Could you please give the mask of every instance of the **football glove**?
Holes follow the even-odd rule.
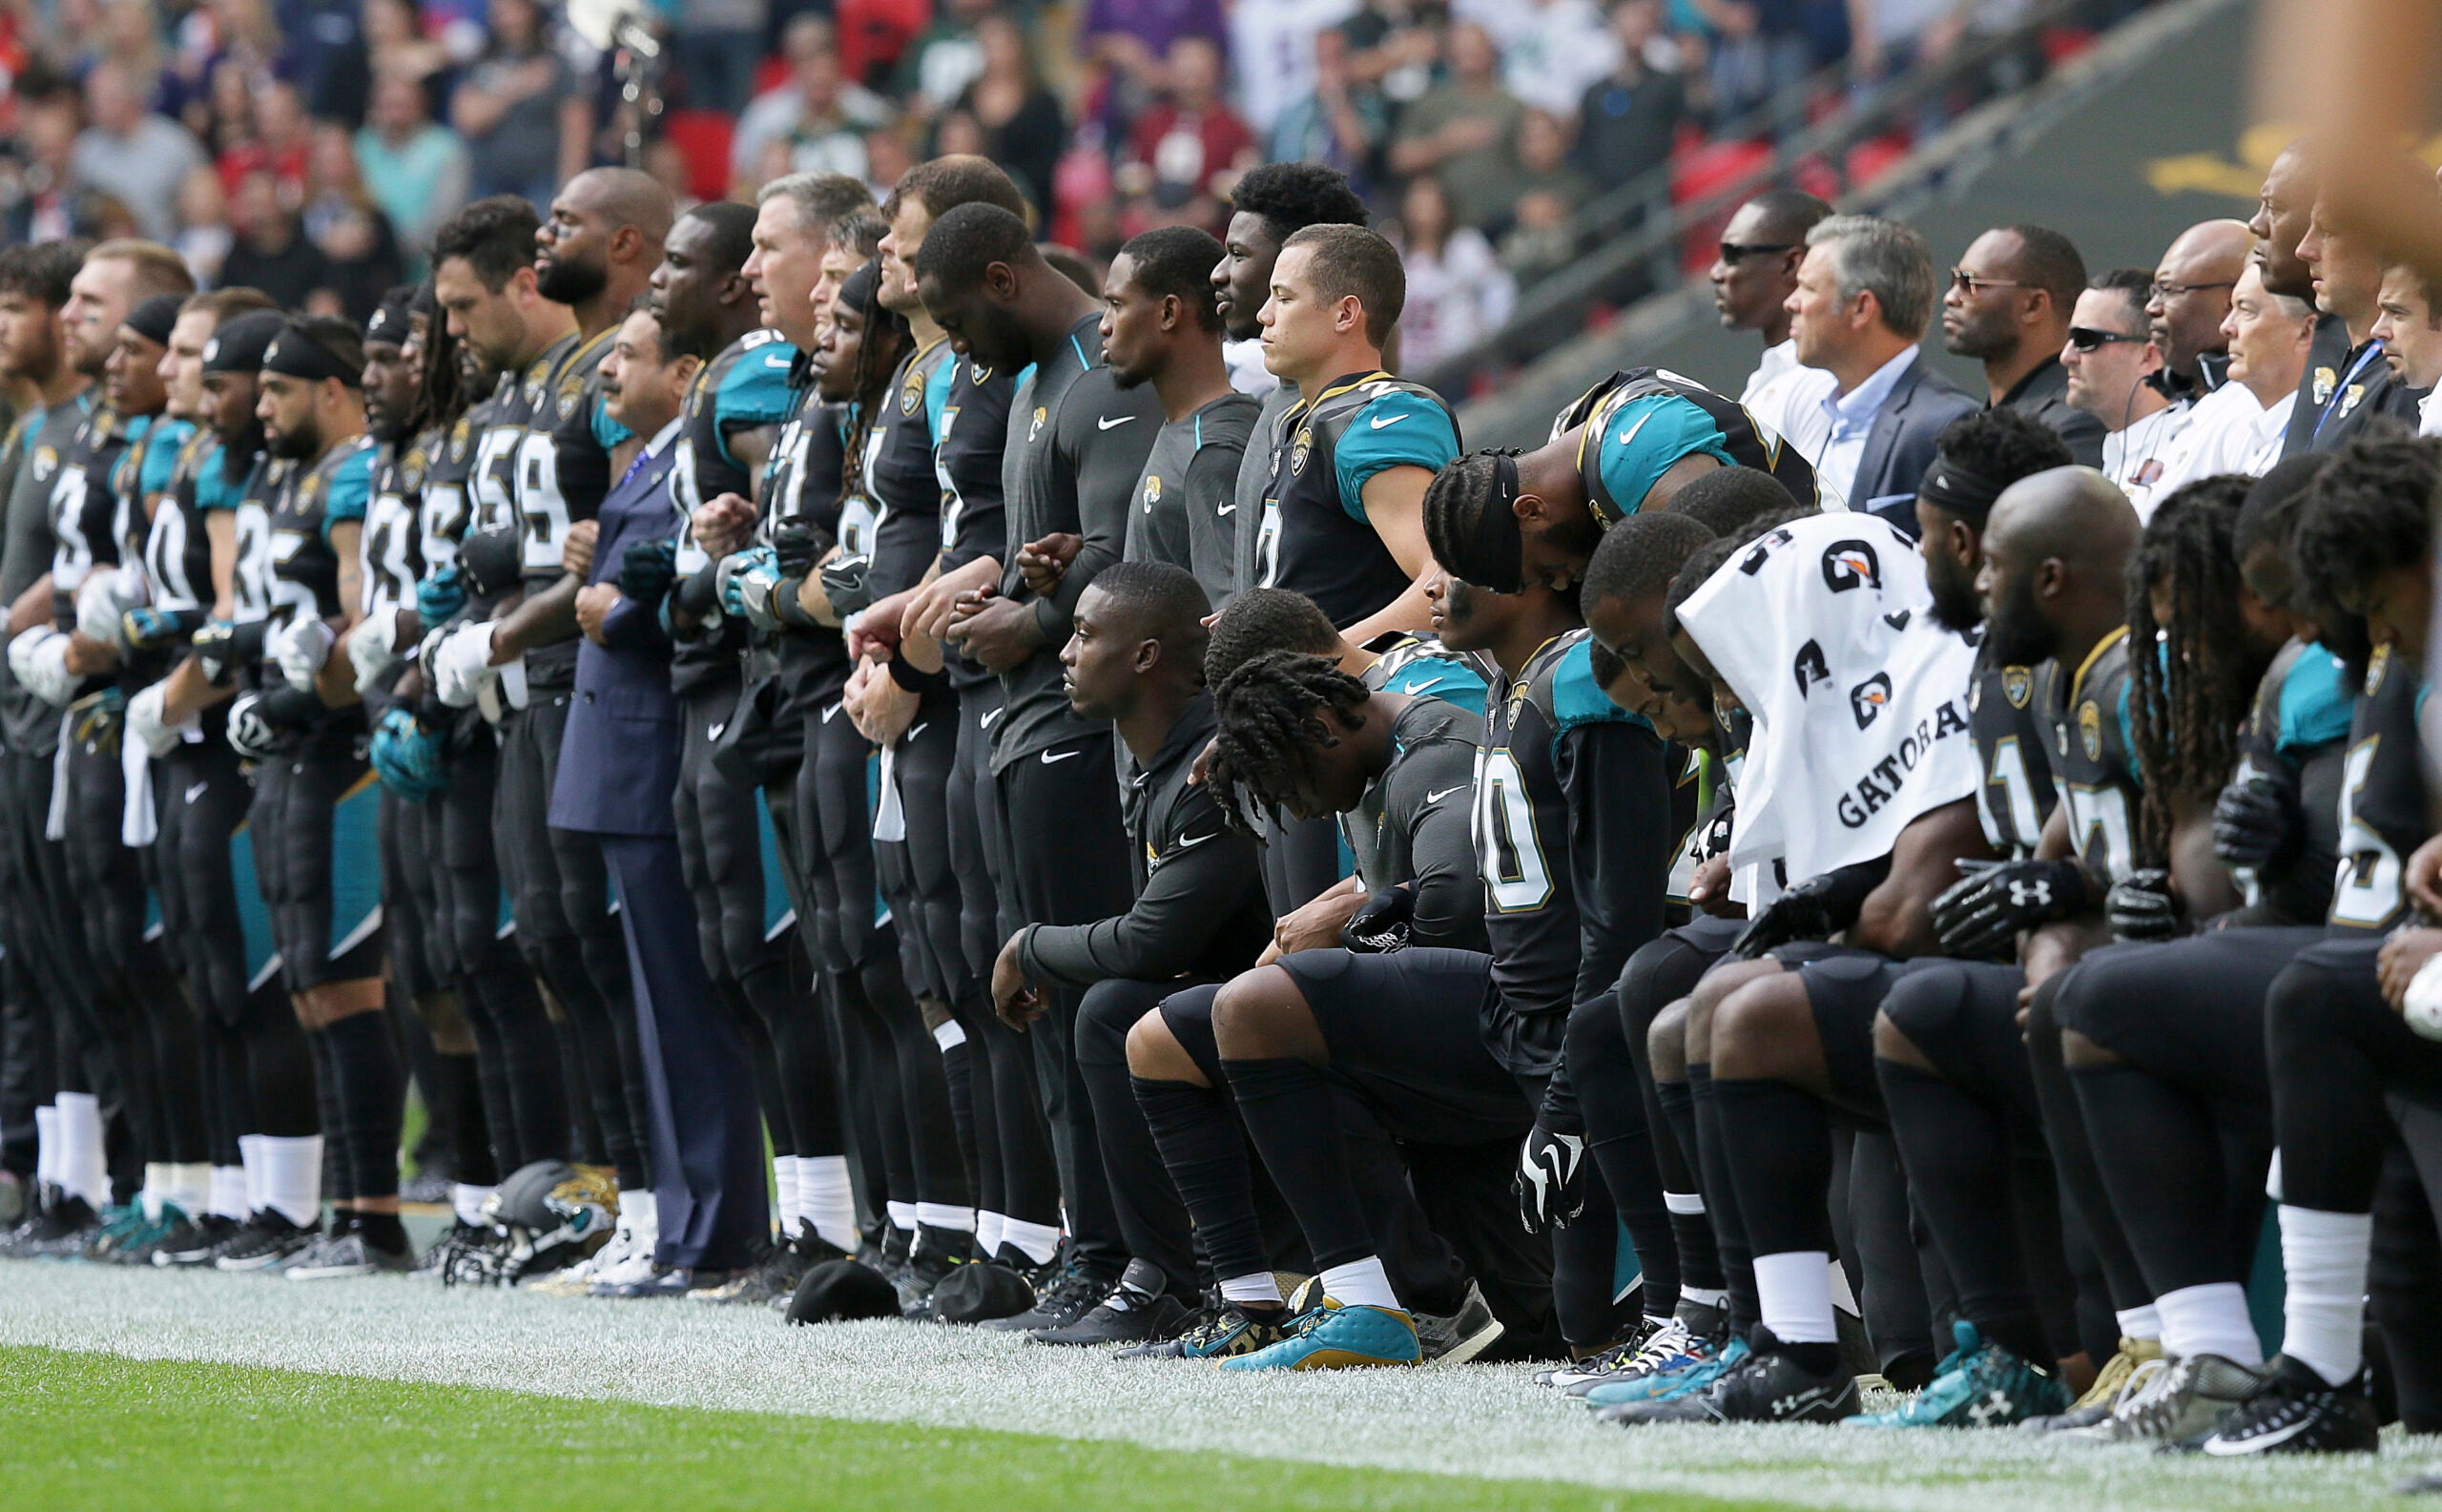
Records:
[[[174,646],[191,638],[204,618],[196,611],[166,611],[140,606],[126,611],[121,617],[121,637],[130,649],[143,651]]]
[[[300,616],[271,635],[267,648],[289,686],[303,692],[311,692],[338,638],[329,624],[316,617]]]
[[[522,570],[522,547],[519,531],[507,527],[493,527],[468,533],[461,548],[460,562],[466,581],[473,592],[486,596],[502,592],[518,582]]]
[[[279,734],[260,711],[262,695],[247,692],[238,695],[228,712],[226,738],[232,749],[243,759],[259,763],[269,758],[277,745]]]
[[[1386,953],[1405,948],[1411,937],[1416,895],[1408,888],[1393,886],[1375,890],[1342,927],[1341,946],[1356,952]]]
[[[1786,891],[1749,922],[1728,952],[1733,958],[1753,960],[1777,946],[1799,941],[1822,941],[1854,922],[1868,895],[1888,876],[1890,861],[1888,856],[1811,877]]]
[[[498,676],[498,669],[489,664],[495,628],[492,621],[464,625],[441,633],[436,643],[427,644],[424,661],[436,694],[448,708],[466,708],[474,705],[481,688]]]
[[[1588,1162],[1583,1135],[1551,1130],[1540,1123],[1528,1132],[1521,1146],[1519,1168],[1513,1180],[1522,1224],[1529,1233],[1541,1232],[1546,1228],[1567,1227],[1584,1209]]]
[[[2262,872],[2287,854],[2302,831],[2301,802],[2293,782],[2287,784],[2259,772],[2248,772],[2224,788],[2215,806],[2212,836],[2215,855],[2232,868]]]
[[[2134,942],[2159,942],[2176,937],[2183,929],[2179,901],[2173,891],[2169,872],[2159,867],[2136,870],[2107,890],[2103,910],[2116,940]]]
[[[781,576],[802,578],[814,570],[824,548],[821,537],[813,526],[803,519],[793,518],[774,524],[770,532],[774,560]]]
[[[669,591],[675,576],[676,543],[667,540],[634,540],[626,546],[615,583],[623,596],[651,609],[657,609]]]
[[[1944,954],[1964,959],[1983,959],[2009,950],[2018,932],[2085,911],[2090,887],[2082,867],[2070,858],[1996,862],[1959,861],[1964,876],[1936,898],[1930,912]]]
[[[114,684],[76,700],[71,707],[71,738],[88,750],[114,756],[119,750],[127,701],[125,692]]]
[[[63,708],[70,703],[81,679],[65,666],[70,636],[50,626],[39,626],[17,635],[8,645],[10,667],[18,684],[44,701]]]
[[[383,611],[360,623],[350,634],[347,643],[347,652],[355,675],[354,686],[361,696],[383,683],[399,662],[395,648],[400,617],[395,611]]]
[[[416,608],[420,619],[427,626],[439,626],[457,613],[465,605],[467,595],[464,572],[456,563],[451,563],[419,582],[416,592]]]
[[[773,593],[780,579],[776,554],[769,546],[759,546],[725,558],[719,568],[721,599],[727,613],[744,619],[759,632],[774,633],[781,628]]]
[[[869,608],[874,598],[869,579],[872,561],[868,555],[838,556],[820,569],[819,575],[826,597],[836,614],[843,619]]]
[[[214,687],[228,687],[238,668],[259,649],[261,631],[259,620],[241,626],[229,620],[210,619],[194,633],[192,645],[207,681]]]
[[[166,715],[166,682],[156,682],[140,691],[128,701],[126,712],[127,735],[142,745],[154,758],[165,757],[180,744],[185,732],[199,727],[199,718],[191,713],[179,726],[169,725]]]
[[[141,582],[117,569],[97,569],[83,582],[76,594],[76,631],[87,638],[120,651],[127,650],[124,617],[128,610],[145,602]]]
[[[394,707],[383,715],[371,737],[368,758],[383,786],[396,796],[413,801],[424,801],[445,792],[448,785],[445,747],[441,735],[425,728],[410,710]]]

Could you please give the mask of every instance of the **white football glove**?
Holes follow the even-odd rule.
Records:
[[[346,651],[356,673],[355,686],[360,695],[369,692],[398,662],[395,647],[398,626],[398,613],[392,611],[379,614],[359,624],[350,633]]]
[[[65,709],[72,699],[81,679],[66,668],[69,636],[51,626],[40,626],[17,635],[9,645],[9,663],[18,684],[42,700]]]
[[[155,682],[130,698],[126,712],[127,733],[142,744],[154,758],[164,757],[178,747],[185,733],[199,727],[199,717],[191,712],[178,725],[168,724],[166,717],[166,683]]]
[[[2442,954],[2430,958],[2421,965],[2404,993],[2403,1013],[2405,1021],[2413,1032],[2428,1040],[2442,1040]]]
[[[299,617],[274,635],[269,649],[287,682],[300,691],[312,692],[337,640],[336,633],[326,622],[315,617]]]
[[[447,707],[464,708],[473,705],[481,690],[498,677],[498,670],[490,664],[494,623],[466,624],[445,634],[426,654],[426,665],[437,694]]]
[[[247,693],[239,695],[232,705],[228,715],[226,737],[233,750],[245,759],[261,762],[270,756],[279,738],[278,733],[259,712],[259,694]]]
[[[75,595],[77,633],[124,652],[128,648],[124,623],[125,611],[146,603],[142,581],[117,569],[97,568],[85,581]]]

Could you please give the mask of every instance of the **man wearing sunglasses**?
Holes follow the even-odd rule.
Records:
[[[2067,376],[2059,359],[2073,306],[2086,284],[2086,268],[2077,247],[2063,235],[2041,226],[2015,225],[1991,229],[1976,238],[1951,273],[1940,314],[1945,351],[1982,362],[1992,407],[2014,408],[2052,429],[2069,446],[2075,462],[2091,466],[2101,464],[2105,429],[2094,416],[2067,403]]]
[[[2162,354],[2153,340],[2144,309],[2154,279],[2152,270],[2121,268],[2097,276],[2078,300],[2059,358],[2069,376],[2067,402],[2100,420],[2106,431],[2101,469],[2126,493],[2141,522],[2149,518],[2162,483],[2168,476],[2170,445],[2184,417],[2148,379],[2162,367]]]
[[[1707,274],[1718,317],[1724,329],[1756,331],[1766,343],[1761,359],[1740,392],[1739,402],[1756,423],[1771,429],[1811,461],[1819,454],[1826,428],[1818,405],[1833,381],[1828,373],[1798,365],[1786,302],[1794,289],[1808,232],[1832,212],[1826,201],[1797,190],[1777,189],[1764,192],[1741,205],[1725,228],[1717,256]]]

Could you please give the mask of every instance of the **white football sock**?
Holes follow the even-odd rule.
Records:
[[[1263,1271],[1247,1275],[1224,1279],[1219,1285],[1223,1299],[1233,1302],[1281,1305],[1284,1301],[1274,1272]]]
[[[1391,1286],[1379,1256],[1368,1255],[1357,1260],[1326,1268],[1319,1274],[1323,1295],[1345,1306],[1372,1306],[1405,1311]]]
[[[495,1191],[494,1187],[457,1183],[452,1186],[451,1200],[454,1216],[459,1223],[477,1228],[486,1227],[487,1221],[484,1215],[484,1205]]]
[[[313,1226],[320,1218],[324,1140],[322,1135],[293,1137],[264,1136],[260,1147],[262,1161],[262,1207],[278,1212],[300,1228]]]
[[[892,1200],[884,1203],[887,1220],[891,1227],[912,1233],[917,1226],[918,1220],[916,1203]]]
[[[915,1207],[917,1222],[921,1226],[960,1232],[973,1232],[977,1220],[974,1208],[935,1203],[920,1202]]]
[[[2140,1308],[2117,1312],[2115,1315],[2121,1336],[2142,1341],[2160,1342],[2163,1338],[2163,1324],[2158,1307],[2150,1304]]]
[[[1853,1318],[1861,1318],[1862,1311],[1841,1262],[1835,1257],[1828,1257],[1827,1262],[1827,1284],[1834,1309]]]
[[[1727,1307],[1728,1297],[1726,1290],[1688,1287],[1683,1284],[1680,1293],[1680,1299],[1683,1304],[1690,1304],[1719,1309]]]
[[[137,1193],[136,1200],[148,1222],[158,1222],[161,1205],[165,1198],[165,1191],[171,1180],[167,1164],[159,1162],[146,1162],[143,1167],[142,1184]]]
[[[1753,1257],[1762,1324],[1784,1344],[1836,1343],[1838,1338],[1827,1252],[1789,1252]]]
[[[1707,1210],[1703,1194],[1696,1192],[1678,1192],[1665,1191],[1664,1196],[1666,1212],[1678,1215],[1700,1215],[1706,1213]]]
[[[2329,1385],[2340,1386],[2354,1381],[2362,1367],[2364,1308],[2372,1226],[2371,1214],[2342,1213],[2283,1205],[2278,1209],[2286,1279],[2284,1355],[2312,1370]]]
[[[634,1236],[634,1242],[640,1253],[650,1255],[658,1244],[657,1195],[649,1189],[637,1192],[623,1200],[621,1218]]]
[[[168,1166],[169,1181],[162,1193],[162,1200],[176,1206],[190,1218],[199,1216],[205,1212],[210,1198],[212,1166],[205,1163],[175,1163]]]
[[[35,1174],[38,1187],[44,1184],[60,1185],[59,1168],[62,1144],[56,1107],[45,1104],[33,1109],[37,1132],[37,1157]]]
[[[245,1134],[238,1139],[243,1179],[242,1198],[245,1209],[243,1216],[249,1217],[264,1209],[263,1164],[263,1145],[269,1136],[258,1134]]]
[[[103,1122],[95,1094],[61,1091],[55,1097],[62,1146],[59,1182],[67,1191],[82,1198],[97,1211],[109,1203],[111,1192]]]
[[[798,1157],[792,1155],[776,1155],[773,1160],[775,1211],[780,1232],[784,1239],[796,1234],[802,1213],[802,1205],[798,1191]]]
[[[242,1166],[227,1167],[216,1166],[211,1168],[208,1213],[242,1223],[250,1213],[246,1199],[246,1172]]]
[[[1015,1246],[1036,1265],[1047,1263],[1057,1253],[1061,1236],[1059,1229],[1053,1226],[1029,1222],[1004,1215],[1003,1221],[1003,1244]]]
[[[2163,1323],[2162,1342],[2166,1355],[2176,1357],[2213,1354],[2251,1367],[2262,1364],[2262,1345],[2249,1317],[2244,1287],[2233,1281],[2183,1288],[2159,1296],[2155,1305]]]
[[[988,1260],[996,1257],[1004,1237],[1005,1220],[1002,1214],[988,1210],[979,1210],[977,1214],[976,1232],[976,1247],[979,1257]]]
[[[852,1254],[859,1245],[853,1190],[844,1154],[797,1158],[797,1191],[803,1219],[813,1225],[819,1238]]]

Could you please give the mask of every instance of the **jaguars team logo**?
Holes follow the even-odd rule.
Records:
[[[45,445],[37,447],[33,455],[33,476],[37,482],[47,480],[59,466],[59,452],[55,447]]]
[[[1163,489],[1162,481],[1158,475],[1149,474],[1146,477],[1142,496],[1143,510],[1149,514],[1161,499]]]
[[[301,500],[306,506],[311,506],[319,500],[325,479],[323,474],[318,471],[307,476],[300,486],[300,491]]]
[[[2363,694],[2370,698],[2379,692],[2389,666],[2390,648],[2387,645],[2375,649],[2370,657],[2363,682]]]
[[[2338,384],[2338,373],[2330,366],[2318,366],[2313,370],[2311,393],[2314,404],[2319,407],[2327,404]]]
[[[548,365],[539,361],[529,371],[523,386],[523,402],[530,411],[541,404],[548,388],[549,376]]]
[[[2099,707],[2092,699],[2082,701],[2078,714],[2080,741],[2086,756],[2090,761],[2101,759],[2101,720]]]
[[[2022,666],[2010,666],[2002,669],[2001,683],[2005,694],[2013,708],[2023,710],[2028,706],[2032,693],[2032,670]]]
[[[424,475],[429,466],[427,456],[423,446],[419,445],[408,450],[402,464],[402,478],[404,487],[410,491],[421,490]]]
[[[1037,406],[1032,413],[1027,440],[1029,446],[1037,439],[1047,419],[1047,408],[1044,406]]]
[[[556,400],[556,411],[560,420],[564,422],[573,417],[583,397],[585,380],[581,375],[570,374],[561,382]]]
[[[1309,427],[1301,427],[1294,437],[1290,463],[1290,470],[1293,476],[1301,474],[1310,455],[1312,447],[1312,433]]]
[[[2363,383],[2352,383],[2343,394],[2336,414],[2344,418],[2356,408],[2365,397],[2367,385]]]
[[[913,417],[922,402],[925,379],[922,372],[911,369],[906,381],[902,385],[900,395],[900,409],[902,417]]]
[[[471,421],[469,417],[461,417],[454,425],[448,443],[448,456],[453,463],[466,461],[471,440]]]
[[[969,373],[971,384],[981,386],[988,383],[992,376],[992,370],[988,365],[978,362],[970,362]]]

